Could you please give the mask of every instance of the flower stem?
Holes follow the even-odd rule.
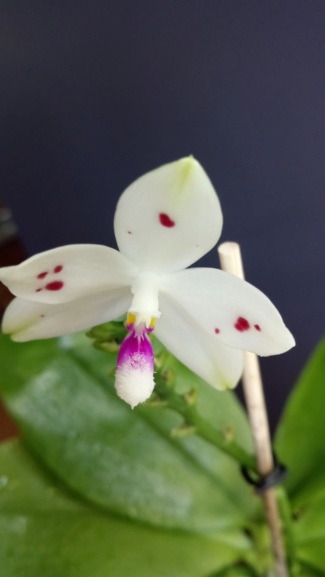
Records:
[[[244,394],[254,442],[258,472],[263,478],[273,470],[274,463],[268,421],[263,389],[258,360],[255,354],[246,351],[244,365],[243,382]],[[284,543],[282,534],[278,503],[275,489],[271,488],[263,493],[262,498],[267,522],[269,527],[273,552],[275,573],[277,577],[288,577],[288,571]],[[244,279],[244,276],[239,244],[229,242],[221,245],[218,250],[222,270]]]
[[[249,453],[232,439],[228,436],[226,431],[219,431],[213,427],[199,415],[195,403],[192,402],[190,395],[181,395],[175,392],[173,388],[168,386],[165,381],[164,370],[159,370],[156,374],[156,389],[160,398],[164,401],[166,406],[183,416],[186,427],[191,429],[197,435],[216,447],[237,461],[240,465],[245,467],[252,471],[257,472],[255,457]],[[184,425],[180,431],[184,430]]]

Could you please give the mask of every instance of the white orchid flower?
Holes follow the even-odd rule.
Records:
[[[163,166],[139,178],[124,191],[117,205],[114,223],[115,235],[120,251],[100,245],[74,245],[61,247],[36,255],[19,265],[0,269],[0,279],[16,297],[6,310],[3,321],[3,332],[11,334],[14,341],[25,341],[55,337],[83,330],[114,319],[127,312],[127,328],[129,332],[120,349],[116,374],[116,387],[118,395],[133,407],[147,399],[153,390],[153,353],[148,333],[154,329],[157,337],[176,357],[215,388],[220,390],[234,387],[241,376],[243,365],[243,349],[264,356],[282,353],[294,346],[294,340],[277,310],[265,295],[248,283],[218,269],[200,268],[185,269],[214,247],[221,233],[222,215],[217,195],[206,173],[196,160],[190,157]]]

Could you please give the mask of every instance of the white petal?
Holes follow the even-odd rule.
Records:
[[[291,333],[285,326],[279,313],[269,299],[260,291],[248,283],[234,276],[216,269],[193,268],[165,277],[161,284],[161,290],[166,292],[176,305],[182,308],[213,337],[232,347],[253,352],[262,356],[274,355],[285,352],[294,346],[295,342]]]
[[[243,352],[226,346],[209,335],[186,311],[166,295],[161,293],[160,304],[162,315],[156,322],[155,334],[172,354],[176,356],[179,360],[213,387],[219,390],[233,388],[240,379],[243,369]]]
[[[127,188],[119,200],[116,211],[114,225],[116,238],[120,251],[144,270],[160,273],[183,269],[199,259],[215,245],[219,238],[222,226],[222,215],[217,195],[207,175],[199,163],[191,156],[161,167],[142,176]]]
[[[31,340],[51,338],[85,330],[93,326],[115,319],[125,313],[129,307],[132,296],[129,289],[114,289],[110,291],[82,298],[73,302],[54,305],[33,302],[18,298],[14,299],[7,308],[4,315],[2,329],[4,333],[11,334],[14,341],[22,342]]]
[[[114,288],[130,286],[139,269],[116,250],[100,245],[86,245],[70,245],[47,251],[34,256],[17,266],[13,266],[0,269],[0,279],[14,295],[31,301],[55,304],[67,302],[80,298],[93,293],[100,292],[107,288]]]

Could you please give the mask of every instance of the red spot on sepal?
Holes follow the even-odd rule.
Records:
[[[215,334],[219,334],[220,333],[220,329],[219,328],[215,328],[214,330]]]
[[[242,332],[249,330],[250,329],[250,325],[248,321],[243,317],[238,317],[236,322],[234,326],[237,331]]]
[[[35,292],[39,292],[43,290],[42,288],[39,288],[35,290]]]
[[[45,288],[50,291],[57,291],[62,289],[64,285],[65,284],[61,281],[54,281],[49,283],[48,283]]]
[[[63,266],[61,265],[57,265],[54,269],[53,273],[54,271],[54,273],[58,273],[62,271],[63,270]]]
[[[257,324],[255,324],[254,327],[257,331],[261,331],[261,329],[259,325]]]
[[[159,215],[159,219],[162,226],[169,228],[171,228],[175,226],[175,222],[165,213],[160,213]]]
[[[38,280],[39,279],[42,279],[46,277],[48,273],[49,272],[43,272],[37,275]]]

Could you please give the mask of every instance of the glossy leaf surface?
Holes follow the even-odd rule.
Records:
[[[277,453],[281,461],[286,464],[289,472],[286,486],[295,503],[299,504],[315,500],[319,492],[323,490],[325,485],[325,420],[324,416],[325,396],[325,340],[323,340],[318,347],[302,373],[286,407],[277,432],[275,444]]]
[[[72,496],[45,473],[20,445],[15,442],[3,444],[0,448],[0,555],[1,576],[9,577],[81,577],[105,577],[109,575],[143,577],[203,577],[216,574],[225,566],[241,558],[241,553],[218,540],[172,531],[153,529],[100,512]]]
[[[173,441],[169,432],[181,423],[180,417],[172,412],[143,407],[133,411],[116,397],[112,379],[116,357],[96,350],[86,338],[66,338],[60,341],[42,341],[16,345],[2,336],[2,368],[0,383],[7,406],[19,424],[26,442],[46,465],[73,490],[102,508],[120,515],[160,527],[183,529],[194,532],[229,530],[242,526],[255,514],[257,501],[242,479],[237,465],[215,448],[193,436]],[[244,445],[249,446],[250,442],[246,421],[234,397],[229,393],[216,393],[179,364],[175,365],[179,387],[197,385],[199,389],[199,409],[217,428],[233,427],[234,433]]]
[[[309,507],[301,510],[297,523],[295,525],[295,536],[297,541],[298,557],[300,561],[322,572],[321,575],[325,575],[325,490]]]

